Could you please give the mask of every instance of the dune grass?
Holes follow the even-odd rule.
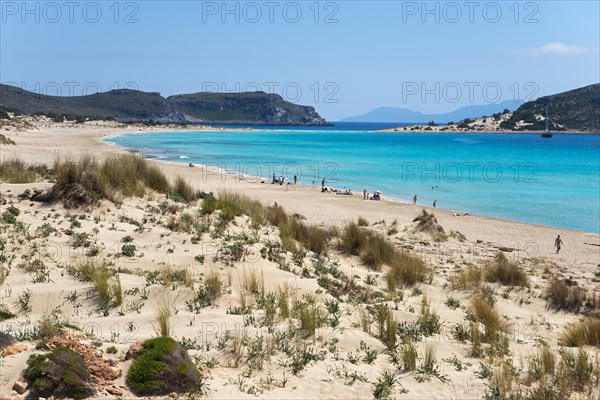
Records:
[[[510,326],[500,315],[496,307],[490,303],[488,299],[482,296],[478,295],[472,298],[469,310],[473,320],[477,323],[481,323],[485,329],[481,340],[488,343],[497,343],[501,336],[510,332]]]
[[[364,218],[362,217],[358,217],[358,221],[357,222],[358,226],[367,226],[369,225],[368,221]]]
[[[76,264],[76,274],[84,281],[92,283],[100,301],[100,305],[106,308],[110,305],[111,301],[115,306],[119,306],[123,304],[123,293],[120,278],[118,274],[111,278],[111,272],[106,265],[90,259],[79,260]]]
[[[418,356],[417,349],[411,341],[406,341],[400,348],[401,357],[402,361],[402,366],[405,371],[412,371],[416,370],[416,363]]]
[[[386,278],[388,285],[388,289],[394,291],[397,285],[411,286],[424,280],[427,273],[427,269],[424,263],[418,258],[397,250],[395,246],[379,234],[360,227],[357,223],[349,223],[342,229],[337,242],[337,249],[346,255],[350,255],[359,256],[364,264],[375,270],[380,270],[384,264],[391,267]]]
[[[484,272],[484,277],[487,282],[496,282],[503,285],[524,287],[528,285],[528,278],[524,270],[515,262],[509,260],[503,253],[499,252],[491,263],[487,267]]]
[[[215,271],[210,271],[207,275],[204,281],[205,288],[213,302],[219,299],[222,293],[223,283],[219,278],[219,274]]]
[[[181,176],[177,176],[173,185],[171,189],[171,197],[181,202],[192,202],[196,199],[196,195],[194,191],[187,181],[183,178]]]
[[[174,284],[179,283],[187,287],[193,288],[194,280],[190,271],[189,268],[181,267],[183,268],[173,268],[169,263],[160,267],[158,272],[163,286],[168,287]]]
[[[585,318],[574,324],[566,326],[564,331],[559,339],[559,344],[569,347],[580,347],[586,345],[598,347],[600,348],[600,318],[592,316]]]
[[[225,220],[229,221],[238,216],[247,215],[255,226],[258,226],[270,224],[279,228],[280,238],[285,250],[294,252],[296,249],[296,242],[305,248],[318,254],[324,254],[331,233],[314,226],[309,226],[305,224],[298,218],[287,215],[282,207],[275,205],[271,207],[266,207],[259,202],[241,194],[229,191],[223,191],[218,194],[218,198],[215,207],[220,210],[220,217]]]
[[[175,198],[181,201],[191,201],[196,199],[192,189],[182,178],[178,177],[172,187],[159,167],[140,157],[130,154],[122,154],[109,157],[101,162],[90,156],[83,156],[78,161],[68,160],[57,160],[54,164],[54,173],[56,177],[56,182],[45,199],[49,203],[63,202],[66,208],[75,208],[95,205],[103,198],[120,204],[122,196],[129,197],[133,196],[140,197],[144,196],[148,188],[161,193],[170,194]]]
[[[563,280],[554,279],[547,288],[546,295],[549,307],[556,310],[561,310],[573,312],[579,312],[586,303],[587,295],[584,289],[576,285],[571,284]]]
[[[474,265],[470,265],[457,272],[450,280],[450,282],[452,289],[459,290],[466,290],[464,291],[473,290],[478,290],[483,279],[483,270],[479,268]]]
[[[161,300],[158,305],[158,308],[155,314],[156,320],[155,332],[161,337],[170,337],[171,331],[170,319],[172,315],[172,308],[166,300]]]
[[[28,165],[24,162],[18,159],[9,160],[0,162],[0,182],[18,184],[36,182],[38,175],[46,176],[50,173],[46,166],[40,164],[34,165]]]

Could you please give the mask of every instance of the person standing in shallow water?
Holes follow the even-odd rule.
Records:
[[[563,242],[559,234],[555,240],[554,247],[556,248],[556,252],[558,255],[560,251],[563,244]]]
[[[413,205],[416,205],[417,201],[417,195],[415,194],[413,198]]]
[[[433,204],[433,208],[436,208],[437,200],[434,200]]]

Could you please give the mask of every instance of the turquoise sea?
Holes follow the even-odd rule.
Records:
[[[218,166],[230,172],[267,178],[283,175],[291,181],[296,174],[300,183],[320,186],[321,179],[326,178],[326,186],[352,189],[359,196],[365,187],[370,193],[378,189],[388,197],[410,202],[416,193],[420,204],[431,205],[436,199],[437,207],[556,227],[600,233],[600,135],[575,135],[556,134],[550,139],[542,139],[539,135],[525,134],[394,134],[359,130],[369,127],[341,125],[336,128],[310,129],[256,128],[252,131],[141,133],[129,134],[106,139],[110,143],[128,148],[144,149],[144,156],[170,161]]]

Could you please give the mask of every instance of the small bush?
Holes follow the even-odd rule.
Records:
[[[35,355],[31,355],[27,362],[28,366],[24,374],[26,379],[32,384],[32,392],[37,396],[46,397],[82,399],[92,396],[95,392],[95,378],[91,375],[88,367],[83,359],[80,355],[73,351],[63,347],[57,347],[50,353]]]
[[[184,347],[173,339],[165,337],[146,340],[142,345],[142,349],[133,362],[127,374],[126,381],[133,392],[139,396],[163,396],[174,392],[177,393],[201,391],[204,382],[193,363]]]
[[[137,248],[136,247],[134,244],[124,244],[121,249],[123,257],[124,256],[129,257],[133,257],[135,254]]]

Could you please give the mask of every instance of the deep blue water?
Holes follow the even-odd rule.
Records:
[[[387,196],[411,202],[414,194],[418,194],[418,203],[430,205],[436,199],[438,207],[563,228],[600,233],[600,135],[556,135],[551,139],[542,139],[539,135],[523,134],[393,134],[361,131],[374,128],[374,124],[354,125],[325,128],[275,128],[249,132],[198,132],[140,133],[110,138],[109,142],[129,148],[146,148],[146,156],[171,161],[215,165],[233,172],[269,178],[274,174],[287,176],[290,180],[297,174],[301,183],[320,185],[320,179],[325,178],[328,186],[352,189],[357,192],[380,190]]]

